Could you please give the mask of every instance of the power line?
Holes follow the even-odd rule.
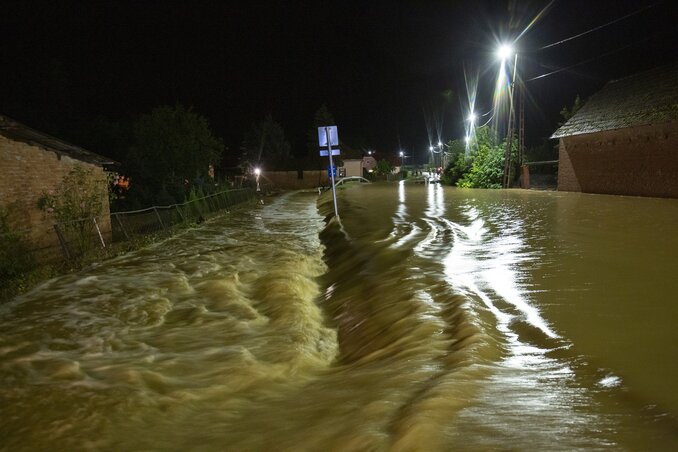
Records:
[[[557,69],[557,70],[524,80],[525,83],[550,76],[573,68],[593,61],[597,59],[602,58],[621,51],[638,44],[645,42],[658,36],[663,34],[670,33],[674,33],[678,30],[673,30],[669,32],[664,31],[645,38],[641,40],[634,42],[602,54],[563,68]]]
[[[598,26],[594,28],[562,40],[542,47],[537,50],[541,50],[555,46],[569,41],[580,37],[608,26],[628,18],[663,3],[663,0],[655,3],[628,14],[605,24]]]

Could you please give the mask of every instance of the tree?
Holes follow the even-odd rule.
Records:
[[[393,166],[389,160],[386,159],[382,159],[377,162],[376,170],[377,174],[382,175],[384,175],[391,174],[393,170]]]
[[[155,202],[164,203],[182,202],[191,185],[209,179],[209,166],[217,163],[224,149],[222,141],[212,135],[207,119],[177,103],[176,107],[162,106],[154,108],[150,114],[142,115],[134,124],[134,144],[131,148],[126,161],[126,171],[131,177],[130,196],[142,204]]]
[[[488,126],[477,128],[474,139],[470,143],[472,163],[470,170],[459,179],[457,186],[465,188],[502,188],[506,142],[498,142],[496,133]],[[515,140],[511,152],[513,162],[516,162],[517,152],[517,146]]]
[[[465,143],[461,140],[450,140],[447,146],[448,150],[447,152],[448,164],[443,173],[442,178],[443,183],[450,185],[455,185],[459,179],[471,169],[472,160],[467,156]]]
[[[564,121],[559,122],[559,126],[563,125],[582,107],[584,103],[581,99],[579,95],[577,95],[571,108],[569,110],[566,105],[560,112],[560,114]]]
[[[271,169],[280,170],[287,169],[290,164],[290,143],[286,140],[284,131],[281,125],[273,120],[272,115],[267,115],[263,120],[257,123],[253,124],[248,132],[245,136],[242,147],[243,154],[241,162],[244,166],[258,166],[262,165],[267,169]]]

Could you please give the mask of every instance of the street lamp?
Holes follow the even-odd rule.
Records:
[[[261,170],[258,166],[254,169],[254,173],[256,177],[256,191],[259,192],[261,191],[259,180],[261,174]]]
[[[509,58],[514,54],[513,73],[508,87],[509,105],[509,113],[506,146],[504,161],[503,188],[508,188],[510,180],[511,152],[513,136],[513,130],[514,110],[513,97],[514,87],[517,69],[518,54],[514,50],[510,44],[502,44],[497,51],[497,55],[501,61],[502,65],[502,73],[504,65]]]
[[[504,43],[498,48],[497,53],[498,58],[503,62],[510,58],[513,53],[513,49],[511,45]]]
[[[401,167],[404,166],[404,153],[405,152],[401,151],[400,150],[399,155],[401,159]]]

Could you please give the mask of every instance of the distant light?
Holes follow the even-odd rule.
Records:
[[[443,144],[440,140],[438,143],[439,148],[440,147],[444,146],[443,145]]]
[[[429,148],[430,151],[433,151],[434,149],[433,145],[432,147],[431,145]]]
[[[255,168],[254,170],[254,174],[257,176],[259,176],[261,173],[261,169],[259,168]]]
[[[372,155],[373,151],[369,150],[368,153],[368,155]]]
[[[403,157],[404,154],[403,151],[400,151],[399,153],[400,157]]]
[[[470,141],[470,137],[468,136],[465,137],[465,142],[468,144]]]
[[[497,52],[497,55],[499,59],[503,61],[508,59],[509,58],[510,58],[513,53],[513,49],[510,45],[506,44],[502,44],[499,48]]]
[[[468,120],[472,123],[474,123],[477,118],[476,114],[472,112],[471,112],[468,118]]]

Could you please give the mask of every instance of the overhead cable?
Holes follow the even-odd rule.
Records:
[[[580,37],[608,26],[628,18],[660,4],[664,2],[659,0],[659,2],[646,6],[638,10],[616,19],[612,21],[594,28],[551,44],[549,44],[538,49],[541,50],[549,48],[569,41]]]

